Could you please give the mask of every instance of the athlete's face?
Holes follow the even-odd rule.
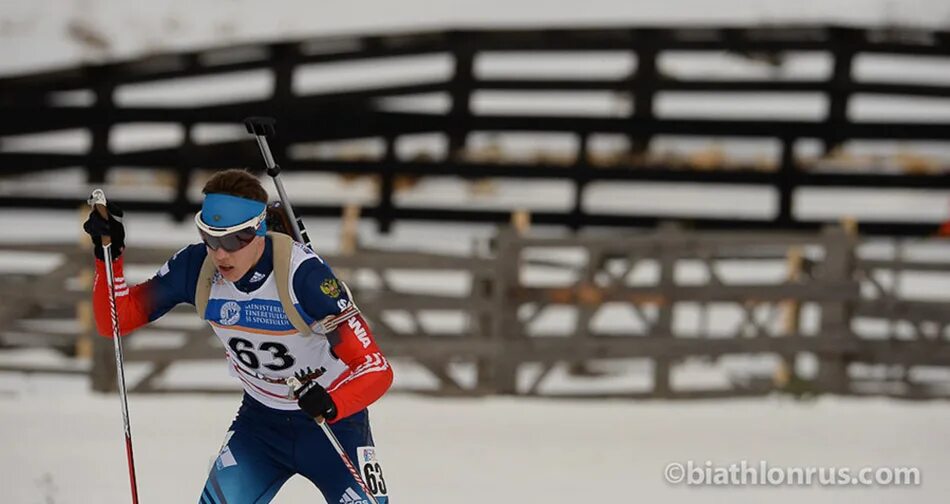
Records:
[[[243,277],[259,260],[263,252],[265,245],[265,238],[262,236],[257,236],[247,245],[240,249],[234,252],[228,252],[223,247],[219,247],[216,251],[207,246],[208,253],[217,269],[227,281],[235,282]]]

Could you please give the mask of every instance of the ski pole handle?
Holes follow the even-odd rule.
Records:
[[[244,121],[248,133],[254,135],[264,159],[267,173],[273,178],[277,189],[279,198],[284,207],[291,225],[294,239],[303,243],[312,249],[311,243],[302,219],[296,216],[290,203],[280,177],[281,168],[275,161],[267,139],[276,134],[276,120],[271,117],[248,117]]]
[[[276,162],[269,147],[267,139],[276,135],[276,119],[269,117],[256,117],[249,117],[244,120],[247,131],[256,137],[260,149],[264,158],[268,176],[275,177],[280,174],[281,168]]]
[[[102,217],[108,222],[110,217],[107,206],[107,201],[103,189],[95,189],[86,202]],[[102,247],[111,246],[111,235],[103,235],[101,238]]]

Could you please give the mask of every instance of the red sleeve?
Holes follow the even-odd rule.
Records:
[[[364,409],[381,397],[389,388],[393,380],[392,368],[378,347],[370,332],[368,325],[361,315],[357,315],[335,329],[336,335],[333,339],[333,350],[337,357],[346,363],[349,368],[327,389],[338,411],[335,422]]]
[[[123,258],[120,257],[112,263],[115,280],[116,305],[120,331],[123,336],[148,323],[148,315],[149,311],[145,285],[137,285],[129,288],[125,281],[123,269]],[[93,290],[93,304],[97,329],[101,336],[112,338],[113,334],[106,269],[104,261],[96,259],[96,272]]]

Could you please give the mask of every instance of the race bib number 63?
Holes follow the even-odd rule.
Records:
[[[361,475],[369,490],[377,499],[382,504],[388,501],[387,496],[387,488],[381,467],[377,459],[375,446],[357,447],[357,462]]]

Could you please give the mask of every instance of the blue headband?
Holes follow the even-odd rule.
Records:
[[[216,193],[206,194],[202,207],[201,220],[210,227],[231,227],[251,220],[259,216],[266,209],[266,203],[231,195]],[[266,233],[266,222],[262,222],[256,234],[263,237]]]

